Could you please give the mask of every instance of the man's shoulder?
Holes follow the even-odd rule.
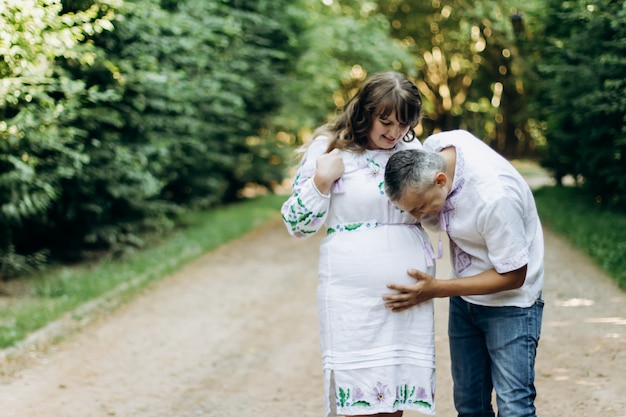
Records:
[[[456,146],[474,140],[479,140],[478,138],[468,131],[460,129],[440,132],[438,132],[431,135],[424,141],[424,148],[433,151],[438,151],[447,146]]]

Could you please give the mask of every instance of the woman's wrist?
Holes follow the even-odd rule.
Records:
[[[313,182],[315,187],[321,195],[329,195],[334,181],[329,181],[321,178],[317,175],[315,175],[313,179]]]

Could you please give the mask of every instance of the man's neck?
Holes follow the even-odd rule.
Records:
[[[446,171],[445,173],[448,179],[449,183],[450,191],[451,191],[454,178],[456,163],[456,151],[455,147],[451,146],[446,148],[445,148],[439,152],[442,157],[446,163]]]

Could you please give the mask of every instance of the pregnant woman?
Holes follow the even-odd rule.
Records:
[[[369,78],[335,119],[317,129],[305,149],[293,186],[292,193],[282,208],[282,216],[289,233],[296,237],[308,237],[325,228],[326,234],[320,246],[318,296],[320,340],[324,375],[326,415],[374,415],[400,417],[404,410],[414,410],[431,415],[435,413],[434,398],[435,374],[433,300],[398,313],[386,309],[382,296],[389,291],[386,286],[390,283],[414,284],[415,280],[406,274],[408,269],[417,269],[434,275],[434,255],[429,239],[416,219],[390,202],[384,192],[384,168],[390,156],[399,150],[421,148],[421,143],[415,138],[414,127],[420,122],[422,103],[417,87],[401,73],[383,72]]]

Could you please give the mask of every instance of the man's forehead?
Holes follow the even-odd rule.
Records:
[[[413,187],[411,188],[407,188],[403,195],[401,199],[405,204],[416,205],[423,205],[432,202],[437,196],[433,193],[435,188],[420,189]]]
[[[423,198],[423,194],[418,192],[416,189],[407,189],[403,194],[399,201],[399,203],[406,205],[415,205],[420,203]]]

